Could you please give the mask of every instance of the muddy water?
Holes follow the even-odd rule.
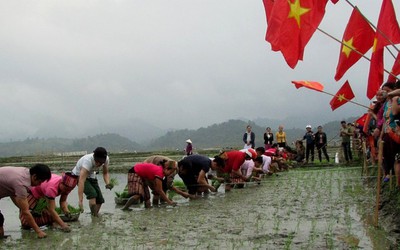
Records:
[[[81,214],[79,221],[70,223],[73,232],[66,233],[50,228],[45,228],[49,238],[38,240],[34,232],[20,230],[17,212],[9,199],[0,200],[0,208],[6,216],[5,231],[11,236],[0,243],[0,249],[150,249],[348,249],[354,247],[365,249],[385,249],[388,243],[381,234],[378,240],[361,215],[373,208],[374,193],[362,186],[359,169],[332,168],[320,170],[294,170],[264,179],[261,185],[250,183],[245,189],[236,189],[229,193],[224,193],[221,187],[218,193],[196,200],[189,201],[179,197],[174,198],[179,204],[175,207],[164,206],[145,210],[141,205],[132,206],[132,211],[122,211],[114,202],[114,191],[121,191],[126,183],[126,175],[122,174],[111,175],[119,179],[119,185],[112,191],[102,189],[107,202],[102,206],[100,218],[91,218],[86,201],[85,213]],[[77,205],[77,195],[75,189],[68,199],[70,204]]]

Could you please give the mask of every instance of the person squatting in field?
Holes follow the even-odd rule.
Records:
[[[208,157],[200,155],[192,155],[186,157],[178,162],[178,172],[180,177],[183,181],[188,190],[189,194],[193,195],[197,195],[208,194],[209,190],[213,192],[217,192],[217,189],[208,183],[208,180],[206,175],[210,170],[221,170],[224,166],[224,161],[221,157],[215,156],[212,160]]]
[[[51,176],[51,172],[48,166],[43,164],[37,164],[29,169],[24,167],[9,167],[11,166],[0,167],[0,199],[7,197],[10,197],[13,202],[19,209],[21,216],[26,222],[37,234],[38,238],[43,238],[47,236],[47,234],[41,230],[35,221],[29,209],[29,204],[27,199],[28,195],[28,188],[32,186],[37,186],[46,181],[50,180]],[[4,238],[4,231],[3,227],[4,221],[4,216],[0,213],[0,238]]]
[[[97,147],[92,153],[82,156],[78,161],[72,171],[73,175],[79,176],[78,189],[79,208],[83,213],[83,193],[89,201],[89,205],[92,216],[98,216],[99,211],[103,203],[105,202],[96,176],[96,172],[102,168],[103,177],[106,189],[112,189],[113,185],[110,181],[109,171],[109,167],[110,161],[105,148],[101,147]]]
[[[165,176],[162,181],[162,185],[164,193],[167,193],[168,189],[180,195],[185,198],[195,198],[194,195],[190,195],[189,193],[185,192],[178,188],[173,185],[174,179],[178,171],[174,171],[170,174]],[[175,167],[177,166],[177,162],[173,160],[168,157],[160,155],[153,155],[144,160],[145,163],[152,163],[156,165],[161,166],[165,168],[169,166]],[[152,200],[153,206],[160,204],[163,201],[158,193],[152,192],[153,196]],[[154,190],[153,186],[151,189]]]
[[[153,192],[161,197],[167,204],[172,205],[176,205],[176,203],[169,199],[163,190],[162,185],[162,181],[164,177],[170,175],[174,172],[176,172],[176,165],[160,166],[156,165],[152,163],[138,163],[133,166],[128,172],[128,193],[130,197],[122,209],[128,211],[130,206],[140,200],[144,202],[147,209],[151,207],[150,197],[150,193],[149,188],[151,188]]]
[[[30,188],[29,193],[27,197],[30,209],[34,219],[38,226],[50,225],[54,222],[58,224],[63,232],[67,232],[71,231],[68,225],[63,221],[55,210],[56,206],[55,198],[60,196],[60,207],[66,217],[70,217],[70,212],[68,209],[67,199],[68,195],[75,187],[78,181],[78,177],[73,175],[70,173],[63,173],[62,176],[53,173],[49,181],[41,183],[40,185]],[[27,229],[31,228],[27,220],[23,217],[21,212],[20,217],[22,227]]]
[[[245,182],[249,179],[240,171],[240,168],[245,161],[245,160],[256,159],[257,155],[254,149],[250,148],[248,149],[244,149],[240,151],[235,150],[221,153],[220,157],[225,159],[225,165],[222,171],[223,172],[225,187],[225,192],[230,191],[235,184]]]

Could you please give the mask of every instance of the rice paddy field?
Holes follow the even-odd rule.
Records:
[[[179,204],[174,207],[162,205],[151,209],[144,209],[143,205],[134,205],[130,211],[122,211],[121,206],[114,203],[115,193],[123,190],[126,184],[126,173],[111,173],[118,181],[118,185],[111,191],[103,189],[106,202],[101,209],[99,218],[91,217],[87,203],[85,200],[85,212],[81,214],[78,221],[69,223],[73,231],[66,233],[49,227],[44,229],[48,236],[44,239],[38,239],[33,231],[19,229],[18,211],[8,198],[0,200],[0,208],[6,217],[5,232],[9,237],[0,242],[0,249],[398,249],[390,235],[384,231],[372,225],[372,217],[375,206],[375,188],[367,185],[365,179],[361,177],[361,167],[334,167],[320,168],[298,168],[263,179],[262,184],[250,183],[243,189],[235,189],[228,193],[223,192],[223,185],[216,193],[190,201],[179,196],[173,198]],[[75,189],[68,200],[71,205],[77,206],[77,190]]]

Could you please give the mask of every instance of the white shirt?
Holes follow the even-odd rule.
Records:
[[[263,158],[262,169],[264,173],[266,173],[270,172],[269,169],[270,166],[272,162],[272,158],[270,156],[262,155],[261,157]]]
[[[107,167],[109,166],[109,157],[107,156],[105,163],[96,168],[96,166],[94,158],[94,153],[93,153],[82,156],[80,159],[79,159],[76,165],[72,171],[72,172],[74,175],[79,176],[82,168],[86,169],[89,173],[89,178],[96,178],[96,171],[97,171],[102,167],[104,166]]]

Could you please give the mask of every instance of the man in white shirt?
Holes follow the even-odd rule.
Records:
[[[106,149],[102,147],[97,147],[91,154],[87,154],[81,157],[72,171],[73,175],[79,176],[78,189],[79,208],[83,213],[83,193],[85,193],[86,197],[89,201],[89,205],[91,212],[92,216],[98,216],[99,211],[104,201],[96,176],[96,172],[100,170],[100,166],[102,169],[104,182],[106,183],[106,188],[111,190],[114,186],[110,182],[109,169],[108,171],[109,163],[109,158]]]

